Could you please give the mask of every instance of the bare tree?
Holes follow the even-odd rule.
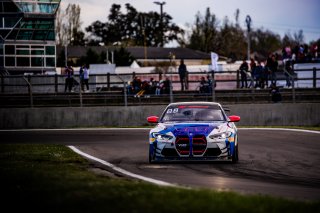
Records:
[[[65,12],[61,10],[60,6],[56,14],[55,28],[56,34],[56,41],[57,45],[64,45],[66,42],[65,34],[63,28],[63,21],[65,18]]]
[[[239,22],[240,10],[238,9],[236,9],[235,13],[234,16],[235,14],[236,27],[239,28],[240,26]]]
[[[296,33],[294,33],[294,38],[295,42],[299,44],[303,44],[304,42],[304,37],[303,30],[300,30]]]
[[[210,8],[207,8],[204,16],[202,16],[200,12],[198,12],[195,18],[196,18],[193,29],[192,28],[192,33],[190,37],[190,42],[187,47],[194,49],[200,50],[206,52],[214,51],[216,49],[215,46],[216,43],[218,38],[218,26],[219,22],[215,15],[210,12]]]
[[[79,45],[84,44],[84,34],[81,29],[81,23],[82,25],[80,18],[81,9],[79,5],[73,4],[69,4],[66,9],[65,11],[59,9],[56,16],[56,24],[57,44],[60,45]]]

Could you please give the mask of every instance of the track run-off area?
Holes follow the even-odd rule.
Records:
[[[22,130],[0,130],[1,143],[48,144],[62,144],[68,146],[79,154],[93,162],[93,166],[99,169],[114,173],[119,176],[134,178],[160,185],[197,188],[204,188],[222,191],[233,191],[243,194],[260,194],[302,200],[320,200],[320,132],[306,130],[266,128],[239,128],[239,162],[235,164],[224,162],[173,162],[152,164],[148,164],[148,138],[149,128],[91,128],[87,129],[44,129]]]

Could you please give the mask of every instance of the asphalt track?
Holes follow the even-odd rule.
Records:
[[[149,129],[73,129],[71,130],[34,130],[0,131],[1,143],[31,143],[71,145],[90,155],[108,162],[129,172],[146,177],[182,186],[198,188],[206,188],[224,191],[234,191],[245,194],[258,194],[269,195],[301,200],[320,200],[320,145],[319,132],[308,132],[270,129],[239,129],[239,144],[240,160],[238,164],[219,162],[194,163],[190,162],[148,164],[148,135]],[[93,163],[96,167],[110,171],[110,167]]]

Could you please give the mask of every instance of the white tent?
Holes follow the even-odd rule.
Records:
[[[132,61],[134,62],[130,65],[130,68],[140,68],[140,67],[136,61]]]

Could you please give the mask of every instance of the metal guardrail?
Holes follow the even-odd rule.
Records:
[[[37,94],[37,98],[50,95],[53,97],[59,95],[63,95],[68,98],[69,105],[77,99],[81,107],[84,105],[83,100],[87,101],[88,97],[80,90],[79,79],[79,75],[74,77],[75,81],[74,94],[78,93],[78,96],[72,95],[65,93],[65,75],[29,75],[27,76],[1,76],[0,95],[29,95],[29,107],[34,107],[34,99]],[[106,96],[108,94],[112,95],[112,91],[117,91],[122,93],[116,93],[115,97],[123,96],[121,97],[126,107],[128,104],[128,100],[132,98],[130,94],[127,93],[127,82],[131,81],[136,76],[140,77],[141,81],[153,78],[157,81],[168,76],[171,81],[171,90],[169,94],[170,102],[172,102],[185,94],[179,94],[180,86],[179,75],[176,73],[168,73],[164,74],[160,73],[133,73],[131,74],[108,74],[90,75],[89,85],[91,89],[90,94]],[[201,77],[206,77],[209,75],[216,83],[217,87],[212,89],[212,94],[204,94],[207,100],[215,101],[217,95],[215,90],[236,90],[239,88],[240,76],[239,71],[226,71],[224,72],[206,72],[188,73],[187,82],[189,90],[189,94],[199,94],[197,87],[199,84]],[[320,88],[320,70],[315,68],[311,69],[304,69],[294,70],[296,76],[290,75],[292,82],[292,102],[296,102],[296,88]],[[251,95],[253,100],[260,95],[255,93],[256,89],[252,87],[251,90],[246,91],[247,94]],[[287,71],[278,71],[278,82],[285,81],[284,73]],[[163,95],[156,98],[166,98],[168,95]],[[297,73],[304,73],[307,75],[297,75]],[[248,80],[252,82],[253,78]]]
[[[1,80],[0,93],[28,93],[27,86],[23,78],[27,78],[28,82],[34,87],[33,92],[36,93],[55,93],[64,92],[65,82],[65,75],[30,75],[26,76],[20,75],[7,75],[5,76],[0,76]],[[98,74],[90,75],[89,85],[93,88],[91,92],[109,91],[115,88],[122,88],[124,83],[132,80],[136,76],[140,77],[143,80],[148,80],[152,77],[157,81],[168,76],[172,82],[174,91],[178,91],[180,86],[179,75],[176,73],[156,74],[158,73],[143,73],[121,74],[111,74]],[[239,88],[240,76],[239,71],[225,71],[223,72],[214,72],[215,80],[219,90],[219,86],[222,83],[234,83],[228,88],[224,87],[223,89],[229,89],[231,90]],[[300,81],[308,81],[309,87],[315,88],[320,87],[320,69],[312,68],[314,69],[302,69],[296,70],[293,72],[306,73],[308,77],[300,77],[298,76],[294,79],[296,83]],[[188,74],[187,82],[190,90],[194,90],[199,83],[202,76],[212,76],[212,72],[196,72]],[[285,80],[283,74],[286,70],[278,71],[278,80]],[[75,89],[78,89],[79,81],[79,75],[74,75],[75,85]],[[304,88],[307,86],[297,85],[297,87]],[[191,83],[194,87],[190,87]],[[222,75],[226,78],[221,78]]]
[[[79,107],[102,106],[126,106],[161,105],[165,105],[172,102],[170,94],[152,95],[137,97],[134,95],[127,95],[125,100],[122,91],[115,91],[113,92],[89,93],[83,93],[82,96],[82,105],[81,105],[79,93],[41,94],[33,94],[33,105],[30,104],[30,96],[27,94],[18,94],[14,95],[8,94],[4,94],[0,95],[0,108],[23,107]],[[269,90],[258,90],[253,93],[252,94],[251,89],[240,89],[236,91],[217,91],[215,97],[217,101],[223,104],[236,104],[243,103],[241,104],[256,103],[272,103],[271,95],[270,95]],[[320,103],[320,89],[296,89],[296,103]],[[180,101],[212,101],[212,94],[205,93],[205,94],[194,91],[189,91],[185,93],[173,93],[173,101],[177,102]],[[281,91],[283,103],[292,103],[292,94],[288,88]]]

